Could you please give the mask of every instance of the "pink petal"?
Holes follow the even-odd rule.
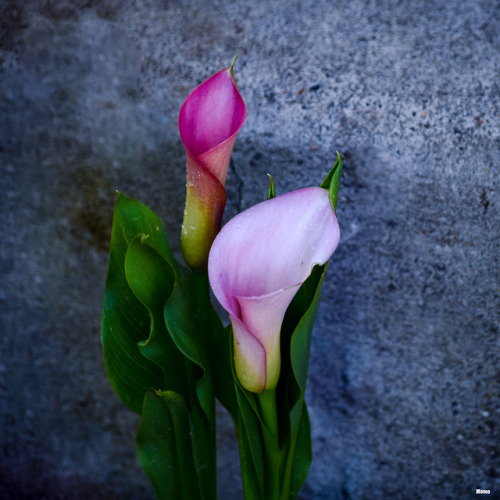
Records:
[[[287,308],[298,289],[316,264],[324,264],[334,252],[339,240],[339,227],[326,190],[319,188],[307,188],[280,196],[254,206],[238,215],[225,225],[216,238],[210,251],[208,266],[210,284],[218,300],[230,314],[234,334],[236,371],[243,386],[254,392],[276,387],[280,371],[280,337],[281,325]]]
[[[338,243],[340,234],[337,221],[329,200],[328,192],[321,188],[307,188],[282,195],[254,206],[238,215],[226,224],[213,243],[210,253],[208,266],[210,281],[214,293],[221,304],[230,314],[241,318],[241,310],[236,297],[257,297],[269,294],[303,282],[309,275],[315,264],[323,264],[330,258]]]
[[[236,297],[241,313],[241,319],[247,330],[263,345],[266,355],[266,374],[265,383],[266,387],[274,387],[277,383],[280,371],[281,362],[280,347],[280,337],[281,325],[286,311],[292,299],[300,287],[300,283],[292,286],[279,290],[270,294],[257,297]]]
[[[182,106],[179,115],[179,127],[181,138],[187,151],[198,163],[206,168],[224,185],[234,140],[246,117],[246,107],[232,76],[231,66],[215,74],[192,91]]]

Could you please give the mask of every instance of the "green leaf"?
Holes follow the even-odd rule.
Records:
[[[238,405],[237,424],[237,435],[240,452],[240,460],[242,475],[243,485],[245,493],[245,500],[258,500],[264,498],[266,470],[265,466],[262,433],[263,424],[259,416],[254,399],[254,395],[245,390],[241,385],[234,374],[236,393]]]
[[[170,296],[173,290],[176,278],[174,270],[167,260],[160,255],[149,243],[149,235],[145,234],[138,234],[133,238],[128,247],[125,258],[125,270],[127,281],[129,285],[139,300],[144,304],[154,309],[158,308],[162,309],[166,298]]]
[[[155,489],[158,500],[194,500],[202,498],[199,490],[196,472],[192,457],[190,430],[190,416],[184,399],[179,395],[170,391],[159,392],[149,389],[145,397],[141,423],[137,433],[136,441],[139,460]]]
[[[237,437],[240,456],[240,463],[242,480],[245,500],[260,500],[265,498],[263,481],[264,475],[263,457],[259,463],[259,468],[255,464],[248,432],[242,415],[238,412],[235,424],[237,431]],[[257,469],[261,469],[259,473]]]
[[[114,214],[111,240],[109,266],[106,280],[101,328],[101,338],[108,377],[114,389],[123,402],[131,409],[141,415],[145,392],[151,387],[159,389],[164,388],[164,378],[160,368],[142,355],[138,347],[138,343],[148,338],[150,331],[150,318],[147,310],[137,298],[128,285],[125,273],[125,256],[129,245],[138,233],[150,234],[150,243],[171,262],[175,262],[169,246],[165,231],[158,217],[149,209],[137,201],[118,194]]]
[[[334,165],[320,186],[321,187],[328,190],[331,204],[335,212],[338,199],[338,194],[340,186],[340,182],[342,169],[342,161],[339,153],[337,151],[337,159]]]
[[[299,418],[299,425],[295,436],[296,444],[293,449],[293,463],[290,476],[289,495],[287,498],[295,498],[306,480],[312,460],[311,428],[306,404],[301,405],[301,415]]]
[[[125,272],[127,281],[131,289],[143,305],[147,308],[150,318],[150,334],[146,341],[139,342],[139,348],[144,357],[155,363],[163,371],[165,380],[162,387],[180,394],[187,398],[188,389],[187,387],[185,359],[171,338],[165,324],[163,306],[172,294],[175,282],[175,274],[172,267],[149,243],[149,237],[143,234],[139,234],[130,242],[125,258]]]
[[[183,355],[198,367],[197,370],[194,365],[189,366],[191,381],[195,383],[200,403],[209,419],[213,419],[213,388],[207,375],[208,369],[208,364],[204,347],[205,341],[203,336],[207,332],[197,326],[195,319],[195,309],[190,299],[194,294],[189,285],[188,270],[176,280],[172,293],[163,306],[163,319],[172,339],[176,346]]]
[[[165,321],[174,341],[181,352],[189,359],[204,369],[207,365],[206,353],[204,347],[208,340],[204,337],[206,329],[201,328],[197,325],[196,316],[196,307],[192,300],[195,294],[194,285],[191,281],[191,272],[187,270],[183,270],[182,274],[178,274],[172,293],[164,305],[163,311]]]
[[[317,266],[314,271],[305,283],[302,293],[298,294],[297,300],[294,306],[301,311],[309,301],[308,307],[302,316],[293,333],[291,339],[290,353],[292,369],[296,380],[302,393],[305,393],[309,361],[312,332],[316,314],[320,299],[322,281],[323,281],[327,265],[322,266]],[[300,303],[299,307],[296,305]]]
[[[127,405],[143,417],[138,436],[138,452],[145,470],[155,486],[159,498],[189,498],[214,499],[216,495],[215,470],[215,411],[213,390],[206,353],[210,332],[209,325],[198,319],[198,297],[192,273],[178,264],[171,252],[163,226],[155,214],[138,202],[119,195],[115,210],[102,331],[103,345],[108,375],[118,394]]]
[[[147,308],[151,318],[151,333],[147,341],[140,344],[140,348],[143,355],[161,367],[165,375],[165,387],[182,395],[188,407],[192,424],[191,442],[194,462],[203,498],[211,498],[215,493],[215,410],[213,389],[208,370],[204,347],[207,333],[206,325],[198,326],[196,319],[196,307],[192,302],[196,294],[192,287],[191,272],[178,267],[177,278],[170,264],[153,248],[149,245],[149,239],[144,235],[138,235],[132,241],[126,254],[125,269],[128,283],[136,295]]]
[[[190,390],[187,398],[191,413],[193,427],[192,434],[192,443],[196,468],[204,498],[216,498],[216,488],[215,477],[216,473],[215,416],[215,402],[211,374],[207,359],[207,350],[211,347],[209,343],[210,328],[208,324],[198,321],[198,308],[196,304],[199,290],[191,272],[186,270],[183,274],[179,274],[172,294],[164,306],[164,321],[173,340],[178,348],[186,358],[186,375]],[[210,299],[207,293],[206,301]]]
[[[309,277],[299,290],[288,309],[282,326],[282,362],[284,366],[283,371],[285,375],[280,383],[283,392],[287,393],[288,421],[281,426],[289,429],[289,438],[284,448],[283,454],[284,468],[283,483],[281,500],[294,499],[306,478],[312,460],[310,428],[305,400],[305,395],[312,331],[316,313],[319,304],[321,287],[327,265],[316,266]]]

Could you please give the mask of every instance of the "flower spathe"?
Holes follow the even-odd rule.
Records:
[[[210,247],[220,228],[226,197],[224,186],[233,146],[237,135],[246,117],[246,107],[235,83],[231,66],[214,75],[193,90],[182,105],[179,116],[179,125],[180,135],[186,149],[187,177],[187,185],[186,202],[181,239],[183,255],[189,266],[193,268],[202,268],[206,266]]]
[[[328,190],[320,188],[306,188],[276,197],[256,205],[238,215],[226,224],[214,241],[209,255],[208,270],[210,283],[216,297],[229,314],[233,329],[235,370],[242,385],[250,391],[258,393],[276,386],[280,371],[280,331],[285,312],[293,297],[312,270],[314,265],[326,263],[337,247],[340,235],[337,219],[330,203]]]

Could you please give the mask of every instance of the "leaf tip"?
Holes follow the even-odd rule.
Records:
[[[337,158],[333,166],[321,184],[320,187],[328,190],[332,207],[335,212],[338,199],[338,193],[340,185],[340,181],[342,169],[342,159],[338,151],[336,151],[337,155]]]
[[[237,58],[237,54],[235,54],[232,61],[229,70],[230,68],[230,74],[233,81],[235,84],[233,70],[235,62]]]
[[[273,178],[271,174],[267,174],[270,179],[270,183],[268,189],[267,198],[268,200],[272,198],[276,197],[275,187]]]

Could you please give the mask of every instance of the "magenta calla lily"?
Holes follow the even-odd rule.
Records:
[[[212,242],[219,231],[226,200],[226,195],[224,187],[233,146],[237,135],[246,117],[246,107],[235,83],[231,66],[214,75],[193,90],[182,106],[179,115],[179,130],[186,152],[187,174],[187,185],[186,204],[181,239],[183,255],[189,266],[196,269],[205,267]]]
[[[258,393],[276,386],[280,371],[280,329],[286,310],[292,299],[315,265],[326,263],[337,247],[340,235],[338,223],[330,202],[328,190],[320,188],[307,188],[279,196],[254,206],[238,215],[226,224],[214,241],[210,252],[208,264],[209,280],[216,297],[229,314],[233,329],[235,369],[241,384],[248,390]]]

